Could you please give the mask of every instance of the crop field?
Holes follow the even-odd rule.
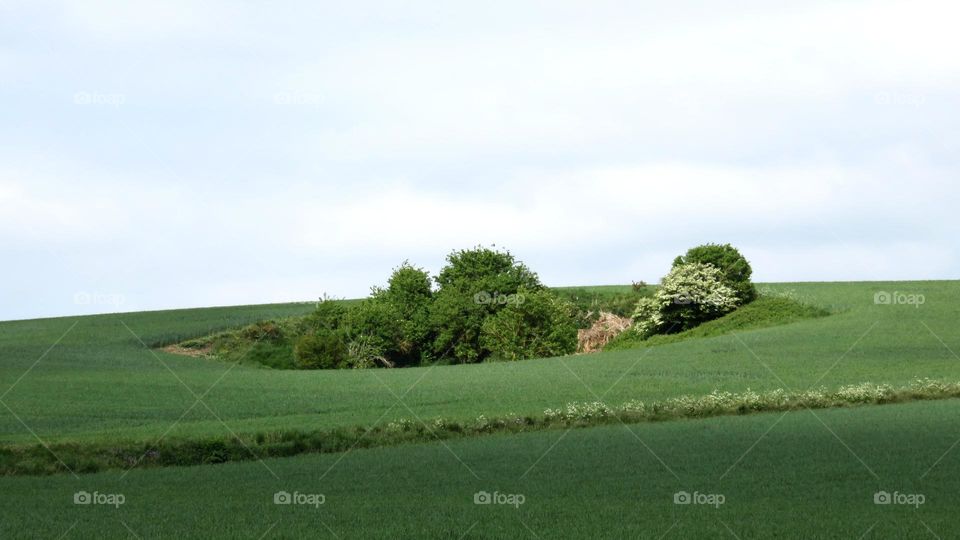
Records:
[[[558,432],[486,437],[452,442],[354,451],[346,455],[317,455],[220,465],[51,477],[11,477],[3,479],[4,505],[0,531],[5,539],[18,536],[88,538],[118,537],[359,538],[435,537],[442,538],[759,538],[952,538],[960,534],[956,513],[960,483],[960,453],[946,453],[960,436],[960,403],[953,400],[855,409],[751,415],[630,427],[616,426]],[[125,495],[122,505],[74,505],[72,498],[76,492]],[[322,504],[274,505],[273,496],[277,492],[323,495]],[[876,492],[924,495],[923,504],[875,505]],[[724,496],[713,504],[675,505],[674,496],[681,492]],[[524,499],[503,497],[504,504],[476,505],[473,498],[478,493],[522,494]]]
[[[920,377],[960,379],[959,360],[950,352],[960,350],[960,334],[954,324],[960,314],[960,284],[955,282],[784,284],[766,286],[773,292],[791,294],[833,311],[834,315],[772,328],[632,350],[520,362],[365,371],[343,370],[304,372],[259,369],[163,353],[146,346],[262,318],[309,312],[314,304],[155,312],[0,323],[0,372],[6,385],[3,400],[14,412],[0,408],[0,441],[35,442],[34,434],[24,428],[24,423],[45,441],[204,435],[269,429],[367,425],[400,418],[474,418],[479,415],[530,414],[576,401],[656,400],[681,395],[705,395],[714,390],[739,391],[748,389],[828,387],[865,382],[903,384]],[[926,296],[923,306],[873,304],[877,291],[909,291]],[[203,402],[191,407],[200,395]]]
[[[491,538],[630,537],[949,538],[960,534],[956,511],[960,498],[960,401],[942,400],[812,411],[799,411],[494,435],[221,464],[1,477],[0,537],[317,537],[402,537]],[[540,415],[573,402],[652,402],[715,392],[827,389],[870,382],[900,387],[922,377],[960,383],[960,281],[761,284],[763,295],[788,297],[830,312],[825,316],[755,328],[742,322],[718,333],[611,352],[522,361],[393,369],[292,371],[165,353],[159,346],[262,320],[310,313],[313,303],[162,311],[0,323],[0,440],[4,448],[190,440],[292,430],[363,429],[395,422],[474,421],[479,417]],[[75,493],[94,494],[94,505],[74,504]],[[274,504],[275,493],[291,493],[294,505]],[[890,492],[893,504],[874,504],[877,492]],[[598,286],[596,293],[630,289]],[[493,504],[474,502],[488,492]],[[687,493],[693,504],[674,504]]]

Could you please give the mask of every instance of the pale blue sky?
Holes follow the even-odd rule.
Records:
[[[405,258],[436,272],[451,249],[492,243],[509,248],[552,285],[623,283],[660,278],[675,255],[700,242],[732,242],[752,260],[758,281],[958,278],[958,180],[960,169],[960,38],[954,28],[960,9],[952,2],[506,2],[461,3],[441,2],[54,2],[0,2],[0,237],[5,263],[0,271],[0,319],[196,306],[308,300],[323,294],[360,297]]]

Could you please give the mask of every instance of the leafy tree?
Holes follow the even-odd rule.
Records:
[[[316,332],[322,330],[337,330],[342,326],[347,314],[347,310],[342,303],[332,299],[324,298],[318,304],[316,309],[302,320],[298,331],[303,334]]]
[[[673,333],[683,331],[720,316],[735,309],[741,303],[736,291],[724,282],[724,272],[711,264],[692,263],[675,266],[663,279],[652,301],[644,299],[639,302],[634,317],[636,331],[642,335],[649,335],[653,333]]]
[[[430,312],[430,319],[435,335],[432,352],[439,358],[452,357],[461,363],[483,361],[491,352],[480,344],[481,331],[484,321],[508,305],[510,297],[522,289],[530,293],[544,289],[537,275],[507,252],[481,247],[453,252],[447,257],[447,264],[436,278],[438,286]]]
[[[544,289],[528,292],[521,288],[513,301],[494,315],[486,318],[482,325],[480,339],[480,345],[491,352],[494,357],[509,360],[518,360],[530,358],[558,356],[575,352],[577,345],[577,326],[575,320],[575,306]]]
[[[430,358],[432,335],[430,323],[430,308],[433,298],[431,278],[427,272],[405,261],[393,271],[386,288],[374,288],[371,296],[349,314],[348,321],[349,333],[356,338],[363,338],[396,365],[414,365],[422,363]]]
[[[689,249],[685,255],[679,256],[673,261],[673,268],[692,263],[709,264],[721,270],[723,274],[723,280],[725,284],[734,290],[741,303],[748,303],[756,298],[756,290],[751,281],[752,269],[745,257],[735,248],[729,244],[705,244]]]

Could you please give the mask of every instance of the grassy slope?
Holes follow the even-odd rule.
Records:
[[[394,370],[314,372],[271,371],[149,352],[124,328],[124,323],[149,343],[178,339],[263,318],[303,313],[313,308],[308,304],[220,308],[0,323],[0,392],[5,392],[32,364],[36,366],[2,399],[21,419],[0,407],[0,441],[35,442],[24,423],[45,440],[135,438],[216,434],[294,427],[306,429],[339,425],[366,425],[397,418],[431,417],[470,418],[480,414],[535,413],[573,401],[591,401],[599,397],[614,404],[630,399],[656,400],[683,394],[705,394],[715,389],[735,391],[784,387],[800,390],[812,385],[835,386],[866,381],[902,384],[918,376],[958,378],[960,363],[940,341],[960,352],[960,332],[954,324],[960,314],[960,282],[778,284],[769,287],[841,313],[836,315],[746,333],[595,355],[494,364]],[[921,307],[873,305],[873,294],[879,290],[923,293],[927,302]],[[44,357],[44,352],[76,321],[76,327]],[[208,391],[200,405],[183,384],[199,395]]]
[[[825,309],[801,303],[788,298],[776,296],[761,296],[754,301],[718,319],[712,320],[680,333],[655,335],[644,340],[636,333],[629,331],[622,333],[603,349],[609,351],[668,344],[690,339],[712,337],[798,322],[812,318],[827,316],[832,314]]]
[[[632,433],[622,426],[451,441],[448,447],[431,444],[357,451],[344,455],[325,455],[211,466],[134,471],[122,480],[116,471],[86,476],[0,478],[4,495],[0,509],[0,538],[60,537],[79,538],[166,537],[374,538],[734,538],[934,538],[952,538],[960,534],[956,513],[960,472],[960,449],[943,456],[960,435],[960,400],[853,409],[772,414],[632,426]],[[324,493],[327,502],[320,508],[272,505],[274,491]],[[121,508],[72,505],[74,491],[122,493],[127,501]],[[873,505],[873,493],[878,490],[924,494],[927,503],[919,507]],[[473,494],[480,490],[523,494],[527,501],[520,507],[473,505]],[[674,492],[722,493],[727,501],[721,508],[673,505]]]

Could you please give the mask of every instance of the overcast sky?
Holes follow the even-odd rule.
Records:
[[[0,319],[182,307],[310,300],[322,295],[360,297],[405,259],[436,272],[449,250],[481,244],[507,247],[551,285],[613,284],[661,278],[673,257],[700,242],[734,243],[750,259],[758,281],[947,279],[960,277],[958,246],[960,187],[960,4],[951,1],[837,2],[706,1],[262,2],[256,5],[205,0],[55,2],[6,0],[0,3]]]

